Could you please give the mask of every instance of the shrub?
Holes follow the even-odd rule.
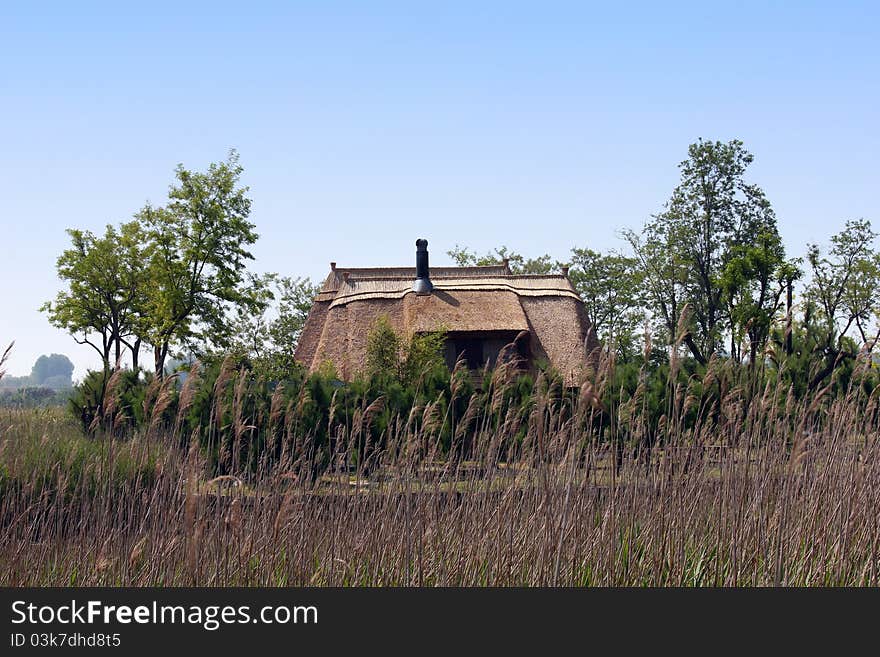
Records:
[[[84,432],[90,432],[100,427],[118,432],[123,432],[142,425],[144,418],[144,402],[147,392],[149,376],[147,380],[141,380],[139,373],[128,370],[117,370],[111,373],[102,371],[88,371],[82,382],[75,386],[69,398],[68,407],[72,416],[80,422]]]

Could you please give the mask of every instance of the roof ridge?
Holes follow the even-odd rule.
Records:
[[[509,293],[514,295],[518,298],[531,297],[552,297],[580,299],[576,291],[570,289],[546,288],[523,289],[505,285],[487,285],[477,287],[466,287],[456,286],[434,287],[440,291],[467,292],[480,292]],[[374,298],[384,298],[389,299],[402,298],[409,294],[415,294],[410,288],[401,288],[391,291],[376,291],[372,290],[358,291],[352,291],[342,294],[338,294],[328,300],[333,307],[347,304],[353,301]]]
[[[565,274],[559,273],[549,272],[547,273],[531,273],[509,274],[505,277],[514,278],[538,278],[545,277],[564,278],[568,278]]]
[[[414,265],[394,265],[384,266],[362,267],[348,267],[336,265],[335,269],[330,271],[347,271],[370,270],[380,270],[384,269],[391,270],[409,270],[416,269]],[[486,265],[432,265],[430,269],[460,269],[464,270],[473,269],[503,269],[505,265],[500,264]]]

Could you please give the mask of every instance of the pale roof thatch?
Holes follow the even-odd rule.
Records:
[[[597,343],[586,316],[582,302],[566,275],[511,275],[506,266],[482,267],[432,267],[429,274],[435,289],[431,295],[417,296],[411,290],[416,268],[333,268],[325,281],[310,313],[296,351],[296,358],[313,370],[327,360],[333,363],[343,378],[351,378],[365,366],[367,336],[379,316],[386,315],[392,326],[403,335],[433,331],[514,333],[529,331],[533,356],[546,360],[563,375],[570,386],[579,384],[591,351]]]
[[[501,289],[492,291],[446,288],[435,285],[433,293],[427,296],[419,296],[411,294],[403,296],[404,326],[407,334],[431,332],[441,330],[460,332],[498,331],[520,331],[529,329],[527,320],[516,294],[512,291]]]

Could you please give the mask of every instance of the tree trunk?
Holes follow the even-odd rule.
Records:
[[[155,373],[157,378],[162,379],[164,378],[164,365],[167,355],[169,347],[167,342],[154,347],[154,355]]]
[[[832,374],[838,363],[845,359],[854,359],[855,355],[845,351],[839,351],[835,350],[826,355],[826,361],[823,367],[812,379],[809,384],[809,390],[813,392],[828,376]]]
[[[135,373],[137,373],[139,369],[139,352],[141,344],[141,338],[137,338],[131,348],[132,360],[132,368]]]
[[[685,334],[685,335],[683,340],[690,350],[695,359],[702,365],[706,365],[707,361],[706,359],[694,341],[691,333],[689,332]]]
[[[788,281],[786,293],[786,324],[785,347],[785,352],[788,357],[793,354],[793,338],[792,334],[793,330],[792,311],[793,291],[792,293],[793,282],[790,278]]]
[[[112,347],[112,337],[106,336],[102,336],[102,344],[103,352],[102,357],[104,369],[105,374],[111,370],[110,361],[110,355]]]

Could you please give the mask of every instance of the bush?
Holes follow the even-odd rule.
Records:
[[[69,398],[68,407],[72,416],[80,422],[84,432],[89,433],[100,427],[117,432],[123,432],[142,425],[144,418],[144,401],[147,395],[148,380],[141,380],[139,373],[129,370],[118,370],[111,373],[100,371],[88,371],[82,382],[75,386]]]

